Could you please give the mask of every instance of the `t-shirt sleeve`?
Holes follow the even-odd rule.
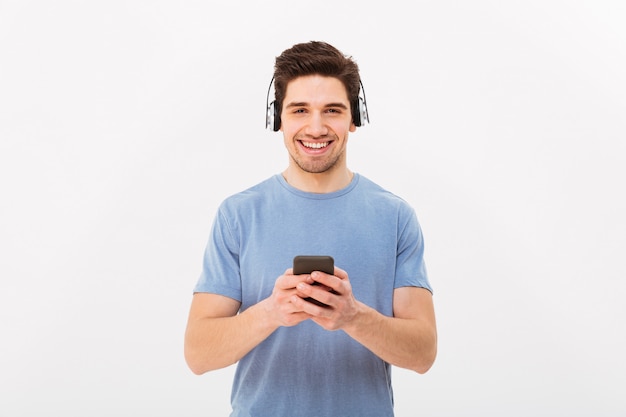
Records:
[[[194,288],[194,292],[214,293],[232,298],[238,301],[242,300],[239,260],[239,240],[225,213],[222,205],[216,215],[211,230],[209,239],[205,249],[200,276]]]
[[[424,288],[432,292],[433,291],[429,282],[427,271],[424,259],[424,240],[421,228],[414,210],[410,208],[406,208],[404,212],[404,221],[399,222],[400,229],[399,234],[394,288],[410,286]]]

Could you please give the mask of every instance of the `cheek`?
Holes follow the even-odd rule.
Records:
[[[279,131],[281,131],[285,137],[288,137],[293,136],[296,132],[296,128],[293,123],[285,123],[283,120],[279,129]]]
[[[346,122],[340,122],[342,123],[338,123],[331,125],[331,127],[333,131],[337,136],[342,137],[346,137],[346,136],[349,132],[353,132],[356,130],[356,126],[351,122],[348,124],[344,123]]]
[[[283,142],[285,147],[289,149],[294,147],[294,132],[293,132],[289,130],[285,130],[281,129],[283,136]]]

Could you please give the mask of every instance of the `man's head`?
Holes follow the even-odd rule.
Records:
[[[297,44],[286,50],[276,58],[274,76],[276,128],[280,126],[280,117],[287,88],[289,82],[299,77],[309,75],[319,75],[337,78],[345,87],[351,107],[352,118],[356,126],[364,124],[361,109],[364,105],[359,106],[359,91],[361,87],[358,65],[351,57],[346,56],[334,47],[324,42],[312,41],[310,42]]]

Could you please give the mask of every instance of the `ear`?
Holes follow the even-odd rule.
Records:
[[[355,132],[357,128],[358,127],[354,124],[355,123],[351,121],[350,123],[349,132]]]

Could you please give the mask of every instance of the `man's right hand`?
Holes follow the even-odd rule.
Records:
[[[294,294],[300,297],[306,297],[295,288],[301,282],[314,283],[310,275],[293,275],[293,268],[288,268],[285,273],[277,278],[271,295],[266,299],[261,302],[268,317],[275,325],[290,327],[296,325],[305,320],[312,317],[290,301]]]

